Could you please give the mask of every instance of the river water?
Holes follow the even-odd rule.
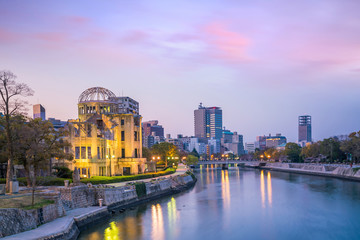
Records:
[[[217,239],[289,239],[293,240],[308,239],[360,239],[360,183],[338,179],[297,174],[253,169],[236,169],[224,170],[209,167],[194,171],[198,181],[194,188],[180,194],[160,199],[140,206],[132,210],[127,210],[123,213],[115,215],[109,220],[81,233],[79,239],[88,239],[92,240],[103,239],[113,240],[126,239],[152,239],[156,240],[169,239],[198,239],[202,240]]]

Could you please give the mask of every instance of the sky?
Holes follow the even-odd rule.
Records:
[[[299,115],[311,114],[314,141],[332,136],[360,130],[360,13],[360,1],[356,0],[245,0],[120,1],[94,1],[90,0],[68,1],[34,1],[0,0],[0,70],[9,70],[17,75],[17,81],[27,83],[34,91],[34,96],[27,98],[30,104],[41,103],[46,109],[47,116],[64,120],[77,118],[77,103],[79,95],[88,88],[99,86],[107,88],[120,96],[128,96],[138,101],[143,120],[157,120],[173,136],[180,133],[189,136],[194,135],[194,119],[193,112],[201,102],[206,106],[217,106],[223,109],[223,126],[244,135],[245,142],[255,141],[256,136],[281,133],[291,141],[297,141],[297,120]]]

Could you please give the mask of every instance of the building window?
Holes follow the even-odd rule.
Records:
[[[75,147],[75,159],[80,159],[80,147]]]
[[[81,159],[86,159],[86,147],[81,147]]]
[[[97,158],[100,159],[101,159],[100,147],[97,147]]]
[[[74,128],[74,136],[76,137],[80,137],[80,129]]]
[[[134,141],[138,141],[138,136],[137,131],[134,131]]]
[[[123,127],[124,123],[124,119],[121,119],[121,124]]]
[[[91,147],[87,147],[88,153],[88,159],[92,159]]]
[[[139,149],[135,148],[135,158],[138,158],[138,150]]]
[[[87,130],[87,137],[91,137],[91,132],[92,128],[91,130],[91,125],[88,125]]]
[[[121,141],[125,141],[125,131],[121,131]]]
[[[125,149],[123,147],[121,153],[122,153],[121,156],[123,158],[125,158]]]

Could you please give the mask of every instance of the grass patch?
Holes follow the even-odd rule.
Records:
[[[53,200],[44,199],[36,196],[35,197],[34,205],[31,205],[32,200],[32,196],[30,195],[28,196],[23,196],[11,198],[4,199],[0,199],[0,208],[18,208],[26,210],[41,208],[42,207],[51,204],[55,203],[54,202]]]
[[[175,169],[169,168],[164,171],[159,172],[155,173],[148,173],[135,175],[125,176],[116,176],[112,177],[100,176],[94,176],[90,178],[82,179],[81,178],[81,182],[86,184],[89,183],[96,185],[97,184],[105,184],[130,181],[145,179],[157,177],[167,175],[174,173],[175,173]]]
[[[359,169],[360,171],[360,167],[355,167],[357,168],[352,168],[353,172],[356,173]]]

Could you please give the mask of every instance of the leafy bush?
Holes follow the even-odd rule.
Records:
[[[146,186],[144,182],[139,182],[135,183],[136,192],[139,198],[140,198],[146,195]]]
[[[70,179],[65,178],[49,177],[36,177],[37,181],[36,181],[38,186],[64,186],[64,182],[65,180],[69,180],[71,182],[73,181]],[[27,184],[26,178],[24,177],[22,178],[17,178],[18,181],[20,186],[26,186]],[[1,178],[0,180],[0,184],[4,184],[6,183],[6,179],[5,178]]]
[[[56,170],[55,175],[60,178],[72,178],[72,173],[74,172],[69,169],[70,168],[64,167],[56,166],[52,168],[55,170]]]

